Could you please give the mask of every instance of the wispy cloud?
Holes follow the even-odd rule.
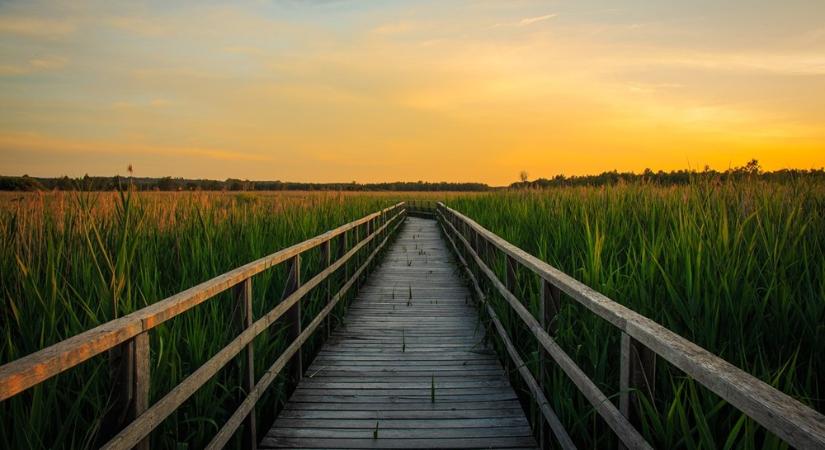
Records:
[[[551,19],[558,17],[558,13],[552,13],[539,16],[529,17],[524,18],[516,22],[500,23],[495,24],[490,28],[513,27],[524,27],[528,26]]]
[[[559,15],[554,13],[552,14],[548,14],[540,16],[525,18],[519,21],[519,25],[524,26],[530,25],[539,22],[554,18]]]

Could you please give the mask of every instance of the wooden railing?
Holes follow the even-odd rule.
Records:
[[[627,448],[651,448],[631,422],[631,409],[636,407],[635,392],[645,392],[652,377],[650,364],[657,354],[675,366],[788,443],[800,449],[825,449],[825,416],[812,409],[684,338],[643,316],[619,304],[506,241],[469,218],[439,202],[437,216],[447,237],[473,285],[476,295],[482,302],[508,354],[538,405],[546,424],[562,448],[576,448],[546,399],[544,381],[548,358],[552,359],[584,396]],[[553,339],[553,320],[558,311],[562,292],[617,328],[621,331],[620,351],[619,404],[618,409],[597,386]],[[479,278],[483,275],[528,328],[543,350],[539,355],[539,376],[537,380],[521,359],[507,332],[486,297]],[[514,294],[517,290],[516,271],[519,266],[539,276],[542,284],[539,318],[535,318]],[[506,281],[502,282],[491,268],[497,258],[503,256],[506,267]],[[546,431],[541,426],[540,439],[544,442]]]
[[[242,386],[247,395],[238,408],[209,444],[210,449],[222,448],[245,420],[248,425],[243,428],[245,444],[254,448],[257,442],[254,407],[256,402],[289,361],[294,380],[302,377],[301,347],[329,314],[339,301],[362,276],[406,215],[406,206],[402,202],[252,262],[125,316],[106,323],[0,367],[0,402],[104,352],[116,353],[122,367],[113,383],[119,387],[120,405],[129,411],[128,423],[102,448],[109,449],[148,448],[148,436],[157,426],[230,361],[244,350],[245,365]],[[162,323],[233,287],[240,311],[240,332],[232,341],[154,404],[149,406],[149,331]],[[289,276],[283,299],[271,310],[255,321],[252,312],[252,277],[285,261],[289,266]],[[256,383],[253,363],[253,340],[283,315],[288,322],[287,340],[292,342]],[[321,288],[326,290],[326,304],[305,329],[301,328],[301,298],[320,285],[361,251],[368,254],[334,296],[329,281]],[[320,247],[323,270],[306,282],[300,279],[301,253]],[[334,249],[331,242],[337,238],[337,244]],[[347,243],[351,234],[355,242]]]

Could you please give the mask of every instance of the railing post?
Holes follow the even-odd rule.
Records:
[[[543,278],[539,278],[541,286],[540,292],[539,313],[539,319],[542,329],[548,333],[551,337],[555,337],[556,332],[558,328],[557,323],[557,318],[560,308],[560,301],[561,293],[560,289]],[[551,359],[545,348],[539,342],[538,347],[538,383],[541,390],[546,396],[547,390],[546,385],[549,378],[549,372],[547,364]],[[540,434],[539,439],[541,448],[550,448],[549,437],[551,433],[549,427],[545,421],[541,420]]]
[[[373,220],[375,219],[370,219],[366,224],[366,230],[365,239],[369,238],[372,233],[374,229],[374,225]],[[367,250],[364,256],[368,255],[373,248],[375,241],[373,240],[368,244],[365,250]]]
[[[505,285],[508,291],[511,292],[520,301],[518,290],[517,269],[517,261],[508,254],[504,253],[506,277],[505,278]],[[518,347],[517,335],[512,328],[512,318],[511,309],[508,308],[505,315],[506,319],[505,326],[510,326],[511,328],[508,332],[511,333],[513,343]],[[505,358],[507,371],[509,372],[510,360]]]
[[[289,267],[288,276],[284,292],[283,298],[286,298],[298,289],[301,284],[301,259],[300,254],[293,257],[289,260]],[[287,333],[287,342],[292,343],[301,334],[301,299],[286,312],[285,316],[288,324]],[[303,363],[302,358],[302,350],[300,347],[290,361],[290,376],[293,381],[297,383],[301,380],[303,371],[302,368]]]
[[[656,354],[645,346],[622,331],[620,345],[620,381],[619,410],[635,427],[639,428],[642,415],[642,407],[639,395],[646,395],[649,401],[653,402],[655,387],[655,374]]]
[[[363,223],[357,227],[357,236],[355,240],[354,245],[360,244],[365,237],[365,233],[368,222],[367,223]],[[357,271],[361,265],[364,259],[364,247],[357,251],[355,259],[356,265],[353,269]],[[358,277],[356,284],[359,290],[363,282],[363,271]]]
[[[252,325],[254,321],[254,316],[252,306],[253,297],[252,294],[252,279],[248,278],[235,287],[235,297],[236,301],[234,318],[238,331],[241,332]],[[253,342],[250,342],[245,348],[243,355],[239,373],[241,380],[241,384],[244,390],[241,400],[253,390],[256,383],[255,378]],[[243,448],[257,449],[256,414],[254,406],[246,418],[243,434]]]
[[[331,240],[326,240],[320,245],[321,267],[322,270],[328,268],[331,264]],[[332,284],[332,274],[326,277],[325,288],[325,296],[324,305],[328,305],[331,299],[333,287]],[[331,333],[330,326],[330,316],[324,319],[324,326],[327,340],[329,338]]]
[[[386,225],[387,221],[387,216],[386,212],[382,210],[380,218],[380,226],[382,226]],[[388,232],[388,228],[384,228],[381,234],[381,238],[382,240],[387,237]]]
[[[150,368],[150,347],[148,331],[144,331],[109,351],[109,358],[110,376],[113,380],[112,386],[114,399],[101,424],[101,442],[106,442],[132,421],[146,410],[149,406]],[[149,450],[149,437],[147,436],[135,448],[142,450]]]
[[[336,252],[336,260],[341,258],[347,253],[348,239],[348,231],[339,234]],[[342,265],[344,266],[338,270],[343,274],[343,278],[339,286],[343,286],[349,279],[349,260]],[[336,305],[339,311],[343,310],[345,307],[347,294],[345,294],[343,298],[339,300],[339,305]]]

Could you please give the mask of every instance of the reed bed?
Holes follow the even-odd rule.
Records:
[[[825,274],[825,186],[805,180],[783,184],[747,180],[727,183],[700,181],[681,187],[660,187],[644,184],[515,191],[448,200],[448,204],[512,243],[564,271],[619,302],[647,316],[819,411],[825,410]],[[660,358],[656,366],[654,397],[645,401],[641,425],[644,436],[657,448],[786,448],[785,444]],[[614,402],[618,403],[619,332],[570,298],[564,297],[557,321],[557,341]],[[611,448],[617,445],[614,435],[557,367],[551,374],[549,399],[579,446],[586,448]],[[535,341],[500,299],[494,299],[495,306],[532,368],[536,370],[537,350]],[[519,270],[519,295],[534,314],[538,314],[539,286],[536,275]],[[495,270],[504,279],[503,259]]]
[[[330,193],[125,193],[79,193],[3,194],[0,198],[0,338],[0,363],[6,363],[162,299],[246,263],[390,205],[395,200],[391,194],[361,195]],[[95,448],[104,441],[102,422],[112,398],[107,357],[100,356],[0,404],[0,448]],[[159,399],[231,340],[239,331],[231,325],[233,300],[229,291],[160,326],[151,332],[151,402]],[[238,371],[229,366],[202,388],[152,434],[153,448],[203,448],[240,402]],[[253,278],[254,311],[256,319],[280,302],[287,268],[277,267]],[[255,341],[256,372],[259,377],[288,344],[279,323]],[[285,396],[285,379],[278,379],[259,404],[259,430],[265,430]],[[302,263],[304,280],[319,272],[319,254],[310,252]],[[304,320],[308,323],[322,306],[314,292],[304,303]]]

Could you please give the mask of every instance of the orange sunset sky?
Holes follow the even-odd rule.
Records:
[[[811,168],[825,166],[825,0],[640,1],[318,1],[182,2],[42,1],[0,2],[0,174],[46,176],[115,175],[133,163],[136,175],[305,181],[479,181],[497,185],[514,181],[523,168],[533,177],[628,170],[714,167],[721,170],[757,158],[767,170],[785,167]]]

